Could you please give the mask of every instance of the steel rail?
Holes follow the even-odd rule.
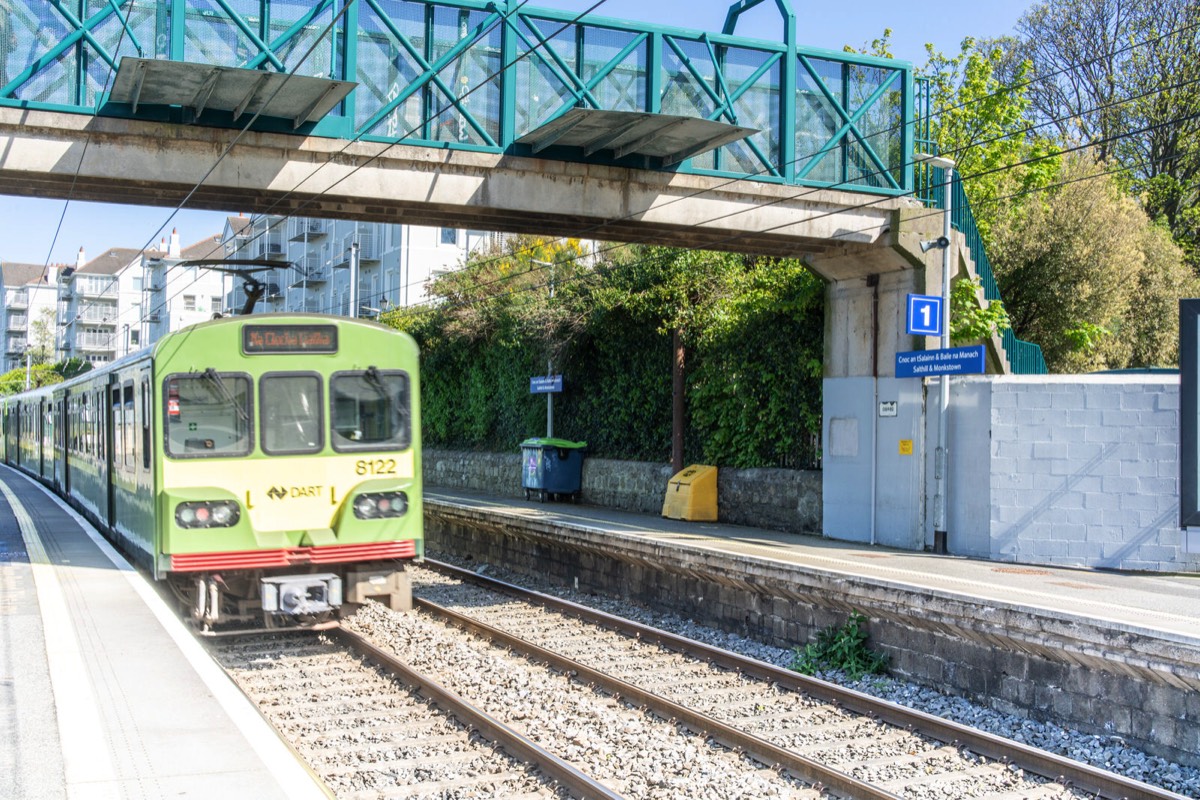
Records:
[[[692,709],[583,664],[557,652],[543,648],[519,637],[421,598],[414,598],[414,605],[522,654],[544,662],[565,674],[603,688],[618,699],[625,699],[645,707],[664,719],[681,723],[691,730],[752,758],[769,767],[779,768],[820,788],[829,789],[845,797],[867,800],[902,800],[901,797],[786,749]]]
[[[340,626],[327,632],[355,651],[394,672],[407,684],[415,688],[426,698],[512,755],[535,766],[552,779],[564,786],[576,796],[588,800],[623,800],[622,796],[585,774],[568,762],[549,752],[527,737],[472,705],[458,695],[419,673],[396,656],[376,646],[360,636]]]
[[[1185,796],[939,717],[728,651],[549,595],[521,587],[442,562],[426,558],[424,565],[453,576],[541,603],[545,606],[627,635],[657,644],[843,707],[916,732],[951,745],[962,746],[979,755],[1014,764],[1027,771],[1110,800],[1188,800]]]

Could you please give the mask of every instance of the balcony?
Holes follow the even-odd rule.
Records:
[[[26,330],[28,323],[28,317],[25,315],[15,315],[9,314],[7,321],[7,330]]]
[[[60,296],[64,299],[68,299],[73,291],[77,293],[82,297],[93,298],[116,298],[118,286],[115,280],[91,281],[81,281],[77,280],[73,289],[69,287],[63,287]]]
[[[328,233],[328,224],[327,220],[297,218],[291,218],[288,225],[289,241],[302,241],[324,236]]]
[[[281,238],[273,233],[254,241],[251,245],[252,258],[262,259],[285,260],[286,253],[286,249]]]
[[[329,273],[323,270],[310,271],[307,275],[300,275],[297,280],[290,284],[291,288],[309,287],[323,285],[329,280]]]
[[[157,313],[150,313],[146,318],[147,322],[154,324],[160,323],[162,319],[161,314]]]
[[[7,300],[7,304],[9,308],[28,308],[28,293],[24,290],[19,291],[10,293]]]

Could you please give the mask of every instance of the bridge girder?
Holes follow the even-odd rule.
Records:
[[[232,130],[0,107],[0,194],[172,207],[187,199],[186,207],[529,233],[725,250],[774,256],[805,257],[828,280],[840,280],[853,275],[910,268],[912,264],[897,250],[899,211],[918,205],[909,199],[723,178],[411,146],[355,142],[263,132],[246,132],[200,187],[195,187],[236,137]]]

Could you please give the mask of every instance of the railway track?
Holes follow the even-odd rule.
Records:
[[[570,603],[429,561],[416,579],[418,614],[401,614],[370,603],[339,627],[317,634],[264,633],[208,640],[216,658],[337,798],[767,798],[853,797],[874,800],[977,797],[1003,798],[1179,798],[1172,793],[835,686]]]
[[[520,799],[580,797],[613,798],[617,796],[508,728],[359,637],[334,628],[318,638],[315,634],[252,634],[209,640],[215,658],[337,798],[364,800],[379,798],[443,798],[461,796],[511,797]]]
[[[419,608],[649,708],[657,714],[684,721],[688,728],[845,796],[872,798],[929,798],[979,796],[1003,798],[1059,797],[1180,798],[1177,794],[929,715],[546,595],[533,592],[445,564],[425,562],[446,578],[419,583]]]

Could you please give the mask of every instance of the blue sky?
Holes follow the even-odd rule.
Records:
[[[47,261],[73,263],[81,245],[90,259],[109,247],[140,247],[156,243],[177,226],[184,246],[221,231],[226,215],[237,215],[237,207],[224,212],[180,211],[172,217],[172,209],[30,199],[0,195],[0,217],[4,222],[4,235],[0,237],[0,260],[42,264]],[[881,35],[885,28],[891,28],[894,56],[922,65],[925,59],[924,43],[931,42],[943,52],[955,52],[964,36],[991,37],[1008,34],[1030,2],[1007,0],[987,2],[956,0],[926,0],[918,4],[898,4],[892,0],[855,0],[842,4],[790,0],[799,20],[799,44],[838,50],[846,43],[859,48]],[[721,31],[730,4],[721,0],[606,0],[594,14],[697,30]],[[777,41],[781,39],[781,21],[774,0],[767,0],[743,17],[736,34]],[[578,12],[590,7],[596,0],[531,0],[529,5]],[[58,240],[53,237],[65,204],[66,213]]]

